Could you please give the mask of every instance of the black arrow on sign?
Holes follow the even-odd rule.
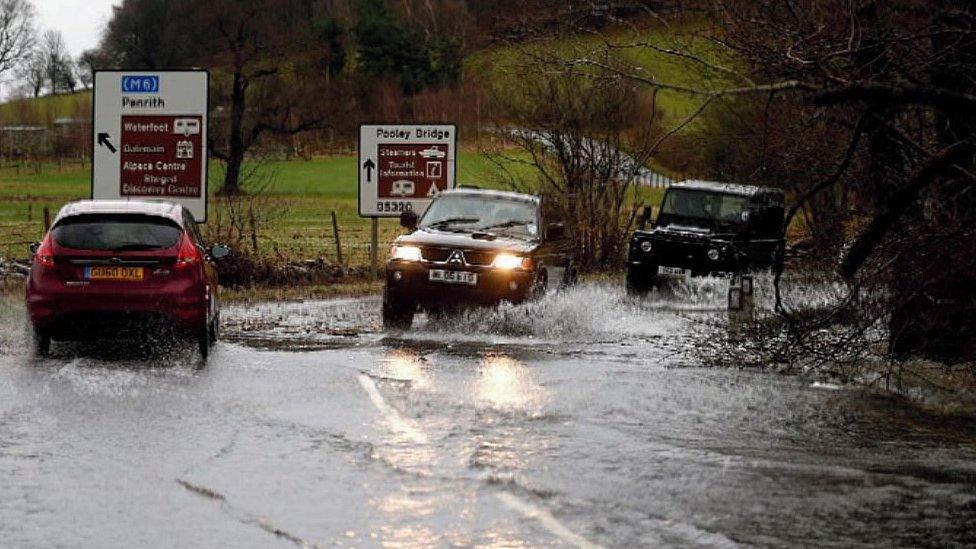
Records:
[[[366,171],[367,175],[367,182],[372,182],[372,172],[375,167],[375,163],[371,159],[367,159],[363,166]]]
[[[98,146],[104,146],[109,149],[111,153],[116,154],[117,150],[112,144],[109,140],[110,136],[108,133],[98,133]]]

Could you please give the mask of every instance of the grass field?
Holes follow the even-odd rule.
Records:
[[[259,252],[289,260],[321,258],[336,262],[336,251],[331,218],[332,210],[337,213],[345,261],[352,266],[368,264],[371,221],[358,217],[356,157],[347,156],[316,159],[311,161],[283,161],[266,163],[258,170],[269,183],[266,208],[272,212],[272,221],[259,242]],[[78,166],[58,172],[56,165],[45,165],[39,175],[23,169],[0,168],[0,256],[22,258],[28,255],[27,244],[41,238],[43,231],[43,208],[48,207],[53,216],[64,203],[90,196],[90,170]],[[458,183],[491,188],[500,186],[497,167],[482,154],[469,150],[460,154],[458,165]],[[380,245],[381,256],[395,236],[401,232],[396,219],[382,219],[380,223],[381,234]],[[212,189],[218,186],[222,171],[220,165],[213,165],[211,171]],[[643,200],[656,201],[660,195],[660,190],[642,190],[639,194]],[[533,177],[531,170],[523,167],[515,173],[529,182]],[[222,207],[219,200],[211,200],[211,222],[215,221],[214,209]]]
[[[337,214],[346,263],[353,266],[365,264],[369,256],[370,221],[358,217],[356,159],[350,155],[303,161],[282,161],[263,164],[260,169],[261,178],[269,182],[267,208],[273,220],[259,242],[259,253],[290,259],[325,258],[336,261],[336,249],[331,220],[332,210]],[[40,239],[43,231],[43,208],[49,208],[52,215],[66,202],[90,195],[90,172],[88,167],[76,166],[59,170],[55,165],[45,165],[38,175],[27,169],[0,168],[0,257],[26,257],[28,243]],[[16,101],[0,105],[0,122],[48,124],[60,117],[90,116],[91,93],[79,93]],[[519,85],[511,68],[519,63],[523,46],[500,46],[476,53],[466,61],[466,74],[491,81],[497,90]],[[689,63],[648,49],[620,50],[620,56],[662,80],[677,83],[701,82]],[[482,154],[470,149],[459,156],[458,183],[490,187],[499,187],[497,168]],[[601,49],[603,38],[594,36],[542,43],[534,46],[576,57]],[[697,107],[693,98],[676,94],[662,93],[659,106],[668,122],[674,123]],[[619,33],[610,38],[620,44],[638,41],[669,43],[674,36],[662,30],[642,30],[635,33]],[[383,219],[381,223],[380,254],[400,230],[395,219]],[[635,198],[651,203],[659,201],[660,191],[643,189]],[[211,189],[218,188],[222,172],[218,163],[213,163],[211,171]],[[535,177],[530,168],[515,170],[519,178],[531,182]],[[221,208],[220,200],[211,200],[211,220],[215,219],[214,210]],[[696,49],[706,56],[710,51],[705,44]]]

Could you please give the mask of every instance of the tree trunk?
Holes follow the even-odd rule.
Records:
[[[245,146],[243,134],[243,123],[246,107],[246,83],[241,71],[237,70],[234,75],[232,94],[231,114],[229,140],[229,148],[227,158],[225,179],[220,193],[226,195],[234,195],[242,193],[240,178],[245,154]]]

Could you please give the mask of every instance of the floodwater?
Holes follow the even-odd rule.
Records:
[[[224,334],[208,365],[200,368],[192,350],[121,345],[56,345],[53,357],[36,361],[15,340],[0,356],[0,547],[61,547],[520,546],[632,547],[637,546],[960,546],[976,543],[976,429],[964,422],[948,425],[890,399],[806,379],[745,370],[702,368],[687,351],[704,338],[723,337],[710,321],[725,295],[712,287],[665,300],[631,301],[618,286],[591,284],[549,296],[539,303],[436,318],[419,318],[414,330],[400,334],[381,331],[378,298],[224,307]]]

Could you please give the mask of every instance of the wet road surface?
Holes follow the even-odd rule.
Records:
[[[888,399],[775,374],[698,367],[684,351],[700,337],[721,337],[699,328],[721,294],[636,303],[614,286],[586,285],[526,306],[424,320],[404,335],[380,330],[377,298],[224,307],[224,338],[204,369],[186,349],[122,351],[110,345],[56,346],[53,358],[33,360],[16,344],[0,357],[0,547],[502,546],[944,546],[976,543],[976,454],[970,425],[946,426]]]

